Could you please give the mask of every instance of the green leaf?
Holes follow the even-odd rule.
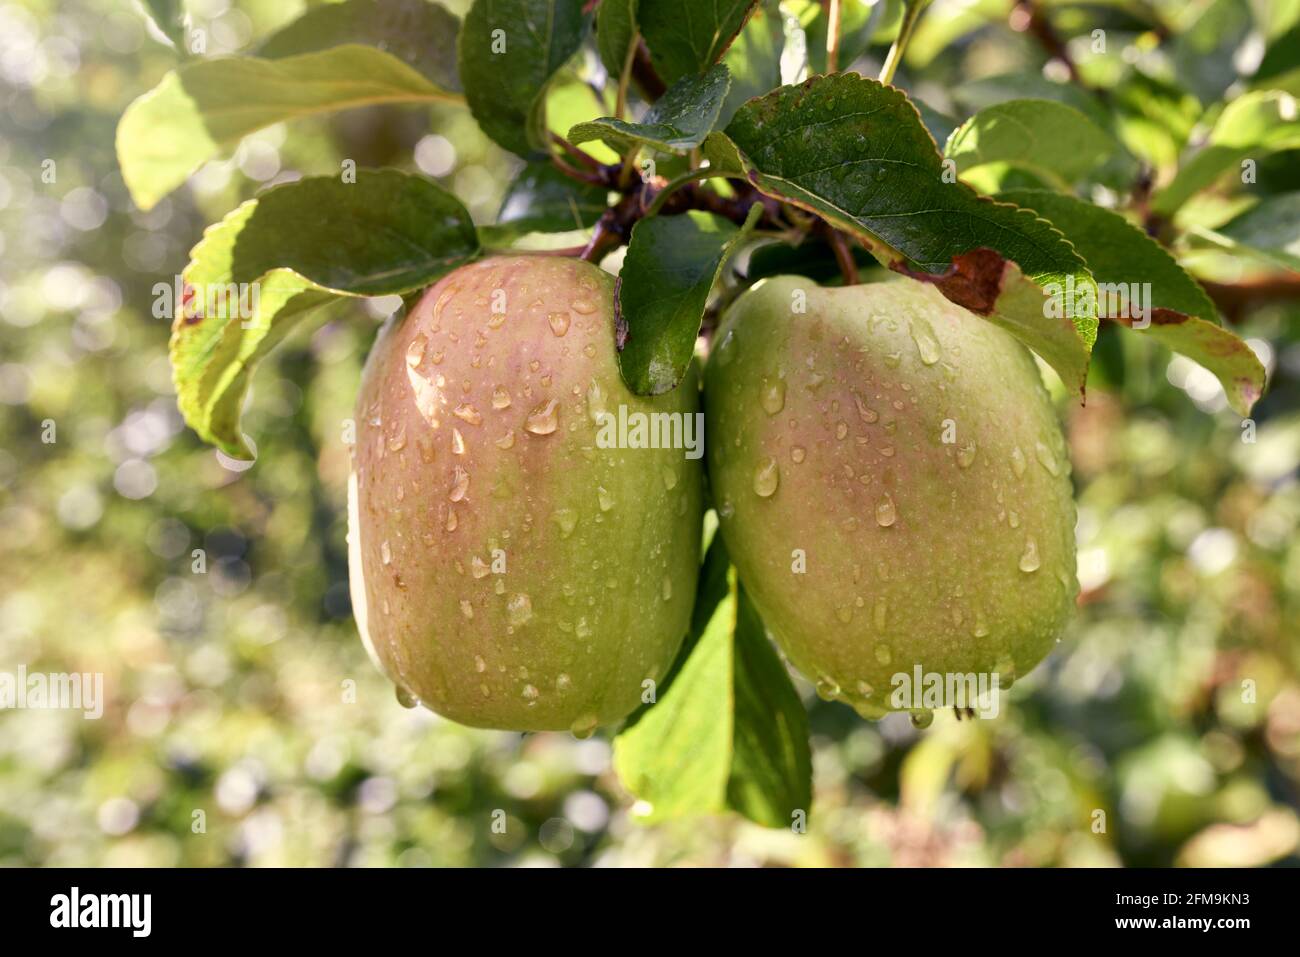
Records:
[[[755,203],[744,227],[739,231],[732,223],[707,213],[692,211],[676,216],[652,216],[634,225],[619,280],[617,298],[618,360],[623,380],[636,395],[657,395],[675,388],[689,365],[710,291],[735,243],[756,221],[762,207]]]
[[[967,112],[973,112],[1012,100],[1031,99],[1051,100],[1072,107],[1082,112],[1100,126],[1108,121],[1108,111],[1095,96],[1075,85],[1049,80],[1039,72],[1021,73],[998,74],[965,82],[952,90],[952,96]]]
[[[459,92],[461,87],[456,67],[456,42],[460,20],[440,5],[426,0],[346,0],[316,7],[270,36],[259,48],[258,55],[270,59],[278,59],[351,43],[358,43],[376,47],[406,63],[441,90]]]
[[[314,114],[379,103],[430,102],[453,98],[401,61],[373,47],[349,44],[318,52],[272,60],[249,58],[220,58],[190,62],[166,74],[156,87],[131,103],[118,125],[116,144],[120,169],[133,199],[140,208],[149,209],[201,165],[248,134],[272,124]]]
[[[788,827],[794,810],[808,810],[811,802],[811,769],[807,717],[785,669],[766,638],[761,621],[739,585],[720,536],[715,536],[704,561],[690,635],[657,693],[656,702],[640,709],[614,741],[614,767],[625,786],[645,804],[637,816],[647,822],[718,812],[730,807],[766,827]]]
[[[1231,407],[1244,417],[1265,387],[1265,371],[1251,349],[1237,336],[1217,324],[1217,311],[1201,286],[1157,242],[1120,215],[1071,196],[1042,191],[1016,191],[1002,195],[1021,206],[1033,209],[1057,224],[1088,263],[1098,287],[1100,314],[1145,334],[1204,366],[1221,381]],[[1135,290],[1147,315],[1135,317],[1136,307],[1130,304]]]
[[[1110,135],[1093,123],[1086,115],[1070,106],[1044,99],[1023,99],[1002,103],[982,110],[962,124],[950,137],[944,155],[955,161],[962,175],[985,164],[1004,163],[1027,169],[1044,180],[1067,189],[1092,171],[1114,153],[1117,145]]]
[[[781,12],[775,3],[767,3],[757,7],[724,56],[723,63],[731,74],[731,85],[721,110],[718,125],[725,126],[743,103],[747,100],[770,91],[781,83],[780,61],[784,45],[784,30]]]
[[[764,625],[742,586],[735,589],[736,619],[734,639],[734,750],[727,790],[727,804],[755,822],[772,828],[789,827],[796,811],[808,812],[812,801],[808,715],[781,661],[766,636]]]
[[[616,85],[621,75],[630,49],[637,43],[639,36],[636,23],[638,0],[602,0],[596,16],[596,36],[598,52],[610,78]]]
[[[1300,193],[1293,192],[1270,197],[1247,210],[1213,232],[1211,236],[1231,248],[1242,248],[1254,252],[1270,263],[1292,271],[1300,271]],[[1210,230],[1199,230],[1205,235]]]
[[[539,161],[526,165],[507,190],[497,218],[497,227],[508,227],[512,236],[532,232],[561,232],[582,229],[593,225],[607,207],[607,190],[603,187],[576,182],[561,172],[551,162]]]
[[[1251,82],[1257,87],[1266,86],[1277,88],[1283,83],[1294,80],[1297,73],[1300,69],[1300,23],[1297,23],[1281,36],[1273,40],[1268,47]]]
[[[182,55],[189,53],[186,41],[186,31],[184,23],[185,12],[181,0],[143,0],[139,8],[158,31]]]
[[[687,77],[674,83],[650,109],[640,123],[605,117],[575,125],[569,132],[568,139],[576,144],[598,139],[602,140],[618,153],[623,154],[634,145],[645,145],[661,151],[683,155],[700,145],[716,123],[730,84],[730,76],[726,66],[718,65],[700,77]]]
[[[1297,100],[1289,93],[1278,91],[1264,91],[1244,94],[1228,104],[1217,120],[1204,147],[1181,168],[1173,181],[1155,195],[1152,204],[1153,211],[1170,217],[1194,194],[1212,185],[1245,159],[1258,160],[1268,153],[1300,147],[1300,123],[1297,119]]]
[[[650,53],[651,61],[660,77],[669,85],[684,77],[700,74],[719,62],[758,0],[642,0],[638,13],[639,26]]]
[[[360,172],[354,184],[332,177],[311,178],[276,186],[243,204],[209,229],[193,251],[183,276],[189,305],[174,316],[171,357],[179,407],[187,423],[203,438],[239,458],[252,457],[239,426],[240,408],[255,364],[309,312],[339,296],[376,296],[402,293],[423,287],[478,253],[478,240],[469,214],[456,198],[429,180],[390,170]]]
[[[504,148],[524,157],[547,153],[547,131],[545,115],[546,92],[551,79],[579,48],[590,26],[590,16],[583,11],[583,0],[475,0],[462,26],[458,45],[461,77],[469,107],[484,133]]]
[[[1168,82],[1150,77],[1137,70],[1130,70],[1112,92],[1120,139],[1131,152],[1145,159],[1159,170],[1175,166],[1202,112],[1201,104],[1188,92]]]
[[[898,90],[850,73],[781,88],[743,107],[723,134],[711,134],[704,147],[712,165],[745,175],[760,191],[815,213],[858,238],[888,268],[935,284],[948,298],[1007,329],[1053,366],[1071,392],[1082,393],[1096,322],[1086,292],[1094,286],[1083,261],[1057,229],[1031,212],[981,197],[964,184],[944,182],[942,161],[914,106]],[[1082,294],[1057,311],[1047,296],[1048,287],[1065,288],[1067,282]]]

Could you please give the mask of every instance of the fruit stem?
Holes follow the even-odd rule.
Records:
[[[879,76],[879,81],[884,84],[892,84],[893,78],[921,14],[930,0],[904,0],[904,12],[898,35],[891,46]]]

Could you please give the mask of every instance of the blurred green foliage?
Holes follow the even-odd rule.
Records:
[[[132,208],[115,165],[112,137],[123,108],[175,63],[175,52],[147,34],[141,18],[118,0],[5,1],[0,15],[0,671],[102,672],[108,701],[101,721],[66,711],[0,711],[0,865],[945,864],[1124,865],[1300,863],[1300,402],[1300,308],[1267,306],[1237,325],[1266,360],[1272,383],[1249,428],[1227,410],[1217,382],[1197,366],[1108,326],[1099,340],[1086,408],[1064,403],[1079,495],[1081,615],[1056,655],[1016,686],[999,720],[959,722],[949,713],[919,732],[901,714],[875,725],[801,687],[814,731],[815,800],[806,834],[764,830],[728,816],[638,826],[611,770],[609,740],[473,731],[401,706],[365,656],[350,618],[344,534],[348,450],[343,437],[366,348],[389,304],[338,307],[273,355],[257,378],[245,423],[260,445],[257,464],[240,472],[182,428],[169,378],[167,319],[154,316],[154,283],[172,283],[204,226],[282,175],[336,171],[340,161],[419,168],[457,192],[480,222],[490,222],[518,162],[485,139],[463,108],[372,108],[259,133],[145,215]],[[962,85],[1018,72],[1037,78],[1044,57],[1031,38],[1002,27],[943,34],[939,1],[901,78],[936,112],[963,118]],[[1234,82],[1238,31],[1283,32],[1296,4],[1269,4],[1279,23],[1251,26],[1251,3],[1211,4],[1224,25],[1187,23],[1169,62],[1204,101]],[[191,0],[190,14],[208,30],[208,55],[243,51],[302,11],[300,4]],[[1083,35],[1100,21],[1124,64],[1149,54],[1149,23],[1121,9],[1065,7],[1061,21]],[[1295,153],[1261,164],[1259,190],[1295,189]],[[604,113],[573,83],[571,113]],[[1224,280],[1225,264],[1207,252],[1204,273]],[[884,51],[880,39],[862,55],[873,73]]]

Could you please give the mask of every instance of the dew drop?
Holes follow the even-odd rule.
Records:
[[[933,710],[927,709],[911,712],[910,717],[911,724],[918,729],[924,729],[929,727],[933,724],[934,718],[934,714]]]
[[[1011,510],[1008,514],[1008,520],[1010,527],[1014,529],[1019,527],[1021,523],[1017,511]]]
[[[941,358],[941,349],[932,327],[928,321],[920,316],[911,316],[909,323],[911,334],[922,362],[927,366],[935,364]]]
[[[756,469],[753,480],[753,490],[759,496],[765,498],[772,496],[778,488],[779,482],[779,468],[774,458],[767,458]]]
[[[778,414],[783,410],[785,403],[786,386],[783,379],[769,379],[765,378],[762,385],[761,396],[762,407],[769,416]]]
[[[841,623],[847,624],[852,621],[853,614],[853,610],[851,606],[846,605],[836,608],[836,616]]]
[[[606,512],[613,508],[615,503],[612,495],[608,490],[603,487],[597,487],[597,498],[599,507],[602,512]]]
[[[459,602],[459,607],[462,614],[466,619],[473,619],[473,608],[471,602],[465,599],[461,599]]]
[[[842,440],[847,436],[848,430],[848,425],[842,421],[837,424],[835,433],[838,440]]]
[[[882,527],[887,527],[891,526],[895,523],[897,516],[897,511],[895,503],[888,494],[884,494],[876,505],[875,514],[877,524]]]
[[[878,421],[879,415],[876,411],[866,406],[861,397],[855,393],[854,400],[859,416],[866,422],[870,424]]]
[[[1060,474],[1060,467],[1055,456],[1049,447],[1039,440],[1035,445],[1035,455],[1040,463],[1051,475],[1056,476]]]
[[[459,502],[463,500],[468,490],[470,479],[469,473],[462,466],[456,465],[453,471],[453,478],[452,485],[449,491],[448,497],[451,502]]]
[[[571,734],[576,738],[580,740],[584,740],[591,737],[596,729],[598,720],[595,715],[586,714],[574,720],[570,727]]]
[[[475,669],[477,673],[484,673],[486,670],[486,661],[479,655],[475,655],[474,660]]]
[[[414,709],[419,703],[418,699],[406,689],[398,685],[395,690],[396,699],[400,706],[406,709]]]
[[[507,603],[507,613],[510,624],[517,626],[527,623],[533,617],[533,610],[530,597],[524,593],[520,593],[511,597]]]
[[[462,403],[453,410],[453,415],[471,425],[478,426],[482,421],[482,415],[472,404]]]
[[[406,353],[406,363],[412,368],[416,367],[422,362],[428,341],[426,335],[418,334],[409,344]]]
[[[974,463],[977,452],[977,448],[974,442],[970,442],[958,447],[956,454],[956,461],[959,468],[965,469],[970,467]]]
[[[892,652],[889,646],[883,643],[875,644],[874,651],[874,655],[879,664],[886,665],[890,664],[892,660]]]
[[[512,429],[494,441],[495,446],[504,450],[509,449],[514,446],[515,435]]]
[[[465,454],[466,448],[463,436],[459,429],[453,427],[452,432],[452,448],[453,454],[460,455]]]
[[[458,524],[458,520],[457,515],[454,509],[449,508],[445,525],[446,530],[450,532],[455,530]]]
[[[799,464],[805,460],[806,456],[806,450],[801,446],[793,446],[791,450],[791,458],[794,463]]]
[[[552,398],[534,408],[529,414],[526,420],[525,428],[528,432],[538,435],[546,435],[555,432],[558,426],[557,399]]]
[[[389,565],[392,560],[392,554],[389,542],[385,540],[381,545],[381,560],[384,565]]]
[[[405,425],[402,425],[394,435],[389,438],[388,443],[389,450],[395,452],[400,451],[406,446],[406,432]]]
[[[670,491],[675,488],[678,480],[676,470],[669,466],[664,466],[661,473],[662,481],[666,491]]]
[[[548,322],[553,333],[557,337],[563,337],[568,331],[570,324],[570,315],[566,312],[553,312],[548,315]]]
[[[509,392],[501,384],[494,387],[492,398],[492,408],[499,411],[508,408],[511,404],[511,400]]]
[[[596,304],[590,300],[578,299],[570,303],[570,307],[573,311],[582,315],[591,315],[596,309]]]
[[[490,566],[476,555],[471,558],[470,564],[472,576],[476,579],[481,579],[487,576],[491,571]]]
[[[815,683],[816,692],[821,699],[828,701],[832,701],[839,697],[841,690],[840,686],[832,679],[825,676],[820,676]]]
[[[571,535],[577,524],[578,520],[578,514],[575,510],[567,508],[562,508],[556,510],[551,517],[556,523],[559,528],[560,532],[562,538],[567,538]]]
[[[528,702],[530,706],[534,705],[540,694],[537,688],[531,684],[525,684],[521,693],[523,698]]]
[[[1014,473],[1018,479],[1023,476],[1027,465],[1025,456],[1019,446],[1014,446],[1010,454],[1011,464]]]
[[[977,611],[975,617],[972,633],[973,637],[980,638],[985,637],[990,633],[986,620],[982,611]]]
[[[668,576],[664,576],[661,585],[661,594],[664,601],[668,601],[671,600],[673,590],[671,578]]]
[[[888,611],[887,602],[884,597],[878,597],[875,602],[873,612],[873,618],[874,624],[877,630],[884,630],[887,620],[887,615]],[[888,653],[887,646],[885,650],[886,656]],[[876,655],[879,657],[879,650]]]
[[[1020,570],[1027,573],[1031,573],[1037,570],[1040,566],[1040,559],[1037,544],[1034,537],[1030,536],[1026,538],[1024,550],[1019,561],[1019,566]]]
[[[555,690],[560,693],[565,693],[572,689],[572,678],[566,673],[562,672],[555,678]]]

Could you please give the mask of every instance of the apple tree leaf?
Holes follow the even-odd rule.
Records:
[[[982,109],[954,131],[946,143],[945,155],[954,161],[961,174],[989,163],[1002,163],[1027,169],[1045,181],[1067,189],[1091,172],[1113,154],[1118,144],[1082,112],[1061,103],[1044,99],[1020,99],[1002,103]]]
[[[636,20],[638,0],[602,0],[596,15],[596,34],[597,48],[608,75],[616,83],[620,77],[630,49],[638,42],[639,36]]]
[[[660,77],[669,85],[684,77],[701,74],[720,61],[756,4],[758,0],[641,0],[637,15],[639,27],[650,53],[651,61]]]
[[[1098,287],[1098,314],[1126,325],[1201,364],[1220,380],[1231,407],[1244,417],[1261,394],[1266,380],[1264,368],[1247,344],[1217,323],[1217,310],[1203,289],[1162,246],[1119,214],[1074,197],[1045,190],[1019,190],[999,195],[1025,208],[1033,209],[1057,225],[1086,260]]]
[[[525,165],[506,191],[494,228],[498,233],[516,236],[531,232],[563,232],[591,227],[607,207],[607,192],[604,187],[582,183],[571,179],[549,162],[537,161]]]
[[[648,111],[640,122],[630,122],[611,117],[605,117],[575,125],[569,132],[569,141],[578,144],[597,139],[602,140],[618,153],[623,154],[633,145],[644,145],[663,152],[683,155],[700,145],[716,123],[730,84],[730,75],[727,66],[717,65],[701,77],[689,76],[674,83]]]
[[[739,229],[727,220],[696,210],[673,216],[653,216],[639,221],[634,225],[618,284],[616,303],[616,329],[619,367],[624,381],[636,395],[656,395],[669,391],[680,381],[691,361],[708,297],[731,249],[756,221],[762,207],[755,203],[745,226]]]
[[[757,6],[721,61],[731,74],[731,85],[722,107],[718,125],[725,126],[744,102],[769,91],[781,83],[781,58],[785,42],[783,16],[779,6],[770,0]]]
[[[152,208],[162,197],[182,184],[199,166],[249,134],[276,123],[319,113],[381,103],[418,103],[455,99],[449,91],[439,88],[402,61],[373,47],[347,43],[327,50],[276,59],[225,57],[189,62],[166,74],[155,88],[134,101],[125,111],[117,127],[116,148],[122,175],[134,201],[142,209]]]
[[[451,92],[461,91],[456,62],[456,43],[460,20],[439,4],[425,0],[345,0],[315,7],[267,38],[258,49],[258,56],[270,59],[278,59],[351,43],[374,46],[408,64],[439,89]]]
[[[1281,91],[1262,91],[1241,95],[1226,106],[1213,127],[1205,145],[1181,167],[1172,181],[1155,195],[1152,201],[1152,210],[1170,217],[1193,195],[1210,186],[1248,159],[1257,161],[1271,152],[1300,148],[1300,119],[1297,114],[1297,101],[1292,94]]]
[[[463,23],[458,44],[461,79],[470,109],[485,134],[502,147],[526,158],[547,153],[546,94],[551,80],[579,48],[590,26],[591,16],[584,11],[584,0],[475,0]]]
[[[714,537],[704,561],[690,635],[656,694],[656,701],[636,712],[614,742],[614,766],[624,784],[642,803],[638,817],[646,822],[733,809],[767,827],[789,827],[794,811],[808,811],[811,801],[811,760],[806,712],[781,661],[766,638],[762,623],[737,580],[720,535]]]
[[[311,311],[339,297],[396,295],[423,287],[478,254],[478,241],[470,216],[457,199],[430,180],[391,170],[361,171],[353,184],[334,177],[309,178],[276,186],[240,206],[205,231],[183,273],[184,302],[175,309],[170,353],[179,406],[187,423],[204,439],[236,458],[252,457],[238,423],[243,399],[255,364]]]
[[[965,184],[947,181],[942,160],[916,109],[898,89],[852,74],[839,74],[781,88],[744,105],[722,134],[711,134],[704,147],[712,166],[745,176],[759,191],[815,213],[858,239],[888,268],[936,285],[947,298],[1005,328],[1050,364],[1071,392],[1082,394],[1091,347],[1096,337],[1095,288],[1083,259],[1053,225],[1029,210],[979,196]]]
[[[1252,250],[1274,264],[1295,272],[1300,271],[1300,192],[1291,192],[1270,197],[1234,218],[1215,232],[1237,246]]]

